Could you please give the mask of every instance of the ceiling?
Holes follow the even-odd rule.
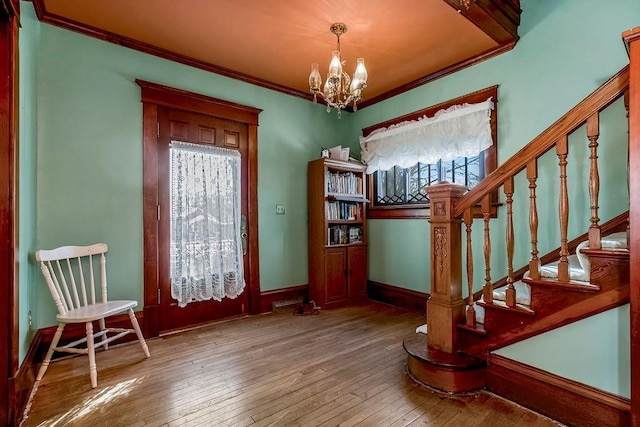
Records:
[[[519,0],[395,0],[392,4],[387,0],[326,0],[286,2],[281,0],[110,0],[33,0],[39,20],[180,62],[294,95],[310,99],[308,80],[311,63],[318,62],[324,78],[332,52],[336,47],[336,37],[328,31],[333,22],[344,22],[349,30],[340,39],[342,59],[346,61],[345,70],[352,75],[357,57],[363,57],[369,74],[368,87],[363,93],[361,108],[407,90],[511,48],[517,40],[517,27],[520,15]]]

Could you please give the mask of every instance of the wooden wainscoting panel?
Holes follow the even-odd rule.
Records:
[[[374,281],[367,281],[367,292],[370,299],[374,300],[409,310],[419,313],[426,313],[426,302],[429,297],[429,294],[403,288]]]
[[[503,397],[568,425],[603,427],[626,426],[630,425],[630,400],[550,373],[495,354],[489,354],[486,372],[486,388],[491,391]]]

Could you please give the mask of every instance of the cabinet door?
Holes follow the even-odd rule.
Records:
[[[367,259],[366,246],[354,246],[348,248],[347,256],[348,278],[348,293],[349,297],[362,296],[366,295],[367,269]]]
[[[347,298],[347,266],[346,259],[347,255],[346,250],[343,246],[342,248],[337,248],[327,249],[325,252],[325,269],[326,291],[326,302],[333,302]]]

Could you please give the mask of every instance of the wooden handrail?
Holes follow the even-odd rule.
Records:
[[[469,191],[455,203],[453,217],[458,218],[462,216],[464,211],[474,206],[486,195],[494,191],[504,183],[506,178],[513,177],[525,168],[530,161],[538,158],[555,146],[556,142],[565,136],[570,134],[584,123],[591,115],[604,109],[621,96],[629,85],[629,66],[627,65],[548,128],[526,145],[517,153],[482,180],[479,184]]]

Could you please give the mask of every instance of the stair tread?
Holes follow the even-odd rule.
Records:
[[[628,249],[602,248],[604,249],[584,249],[580,252],[591,257],[603,257],[608,258],[629,259],[630,253]]]
[[[403,347],[407,353],[417,359],[427,363],[432,366],[452,370],[463,370],[483,368],[486,364],[485,360],[461,353],[448,353],[429,346],[427,345],[427,341],[424,335],[414,334],[403,341]]]
[[[578,281],[573,280],[567,281],[559,281],[558,279],[550,278],[543,278],[537,279],[527,278],[523,278],[522,281],[530,285],[537,286],[535,285],[564,289],[573,291],[584,292],[596,292],[600,290],[600,286],[592,284],[588,282]]]
[[[522,304],[518,304],[514,307],[507,306],[505,302],[495,300],[491,303],[484,301],[478,301],[477,304],[486,309],[494,309],[516,313],[528,316],[535,316],[535,312],[528,307]]]
[[[531,302],[531,293],[530,286],[522,280],[518,280],[513,283],[516,293],[516,303],[526,306],[529,306]],[[493,301],[505,301],[506,297],[506,290],[509,286],[505,284],[505,285],[493,289]]]
[[[484,327],[484,324],[480,323],[476,323],[476,324],[475,328],[464,323],[459,323],[456,328],[468,331],[475,334],[481,335],[485,336],[487,332]]]

